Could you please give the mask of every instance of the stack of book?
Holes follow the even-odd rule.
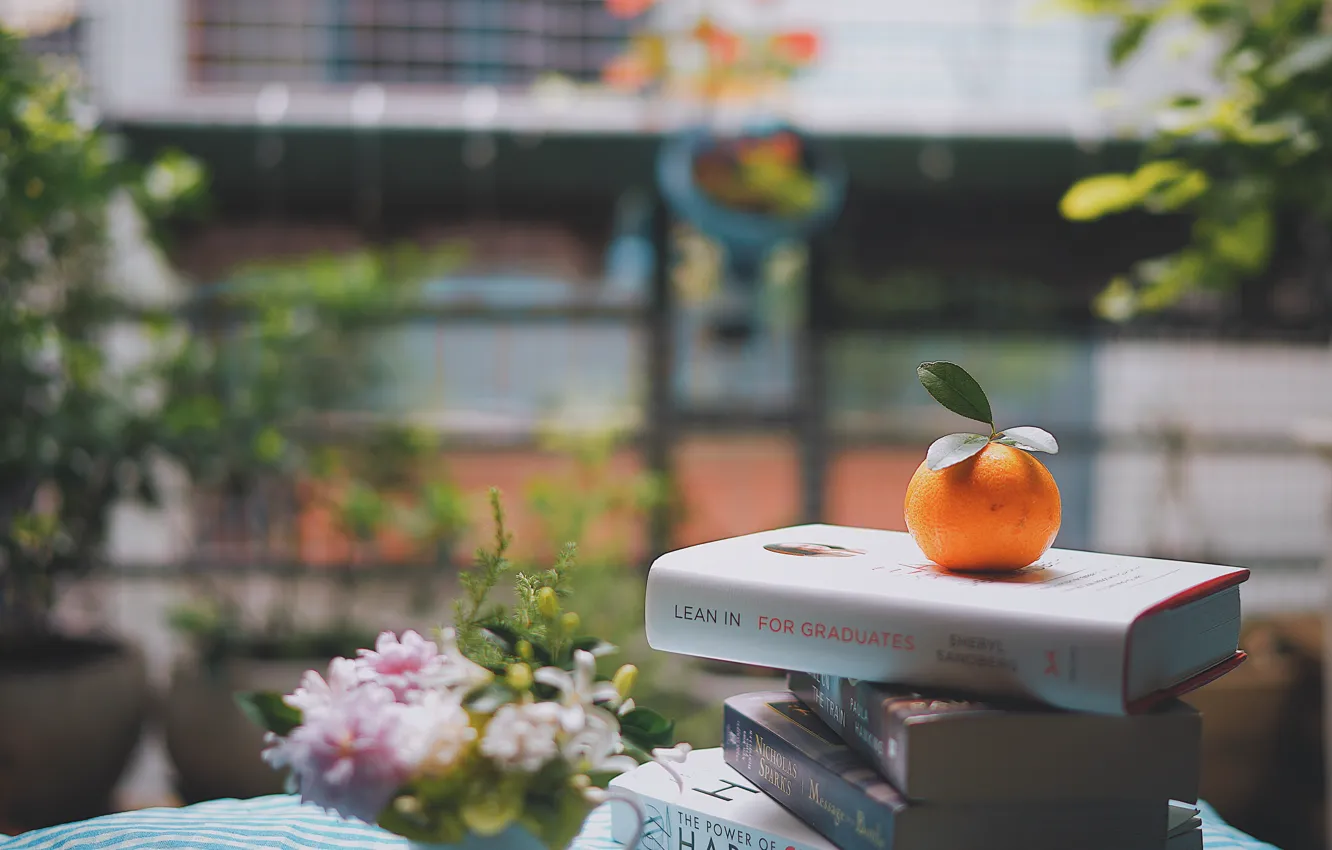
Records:
[[[648,765],[613,782],[644,801],[651,824],[640,846],[654,850],[1077,850],[1200,849],[1197,809],[1202,718],[1177,697],[1237,667],[1243,569],[1053,549],[1036,564],[1017,572],[961,575],[929,565],[906,533],[812,524],[705,544],[663,555],[649,572],[646,619],[649,642],[658,649],[790,671],[786,690],[741,694],[725,701],[723,748],[693,752],[681,768],[683,787],[658,765]],[[625,815],[616,814],[620,838],[630,827]]]

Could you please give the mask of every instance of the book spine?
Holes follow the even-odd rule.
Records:
[[[904,745],[906,741],[900,740],[898,746],[891,748],[887,745],[890,735],[902,730],[887,728],[888,714],[860,684],[836,677],[792,672],[789,677],[789,687],[806,705],[813,709],[822,721],[837,733],[850,748],[870,761],[883,776],[900,791],[907,794]]]
[[[861,790],[834,771],[803,755],[794,747],[759,723],[727,706],[724,718],[724,758],[730,766],[842,850],[885,850],[893,845],[894,813],[867,799]]]
[[[848,592],[797,593],[776,583],[715,580],[698,572],[654,568],[649,574],[645,611],[646,636],[653,649],[781,669],[807,670],[841,677],[963,691],[981,695],[1030,699],[1073,710],[1123,715],[1126,630],[1121,624],[1053,615],[1037,617],[1002,609],[981,609],[944,603],[887,605],[884,600]]]
[[[751,825],[673,804],[634,791],[644,808],[645,820],[643,835],[636,846],[640,850],[708,850],[709,846],[716,850],[824,850],[796,839],[773,835]],[[612,838],[624,845],[633,835],[633,825],[629,816],[622,812],[623,806],[617,806],[612,812]]]

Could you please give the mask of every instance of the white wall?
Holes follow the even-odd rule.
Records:
[[[98,106],[112,115],[130,111],[137,107],[177,99],[185,95],[187,76],[187,53],[186,0],[83,0],[88,30],[86,47],[87,70]]]
[[[1332,419],[1332,351],[1324,347],[1210,342],[1111,342],[1100,347],[1095,358],[1097,426],[1112,435],[1131,435],[1178,429],[1196,438],[1241,439],[1256,446],[1250,454],[1189,454],[1181,466],[1179,498],[1168,497],[1167,466],[1160,455],[1127,450],[1103,452],[1097,460],[1093,501],[1093,534],[1096,547],[1112,551],[1143,551],[1154,544],[1192,557],[1215,552],[1231,558],[1318,559],[1327,548],[1329,519],[1332,515],[1332,474],[1309,453],[1264,454],[1259,446],[1293,443],[1298,427],[1311,420]]]

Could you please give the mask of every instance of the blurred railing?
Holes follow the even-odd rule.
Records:
[[[603,3],[581,0],[257,0],[190,0],[188,13],[190,80],[196,83],[426,83],[438,85],[506,84],[527,86],[544,73],[559,73],[581,81],[599,79],[601,67],[625,45],[629,24],[610,15]]]

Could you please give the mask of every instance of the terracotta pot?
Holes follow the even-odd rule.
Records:
[[[227,659],[211,671],[191,665],[178,667],[163,706],[162,719],[165,741],[176,770],[177,793],[188,803],[221,798],[248,798],[284,792],[285,777],[261,760],[264,732],[241,712],[233,697],[237,691],[271,690],[288,694],[295,688],[303,672],[310,669],[324,670],[329,663],[327,657],[290,660]]]
[[[144,662],[138,650],[114,642],[58,638],[13,648],[0,647],[0,785],[0,823],[10,829],[31,829],[93,817],[109,812],[111,794],[137,744],[147,708],[149,692]]]

